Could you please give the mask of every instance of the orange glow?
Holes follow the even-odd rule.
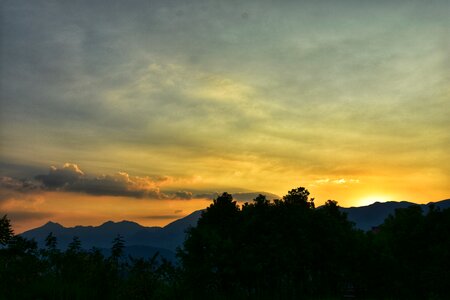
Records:
[[[372,204],[376,202],[386,202],[390,201],[390,197],[382,195],[372,195],[370,196],[364,197],[362,198],[358,201],[357,202],[355,206],[366,206]]]
[[[69,227],[79,225],[90,225],[97,226],[109,220],[116,221],[128,220],[136,222],[144,226],[163,226],[173,221],[183,217],[194,211],[207,207],[212,201],[205,199],[177,200],[136,199],[124,197],[102,196],[94,196],[76,193],[47,192],[32,199],[22,200],[12,200],[8,201],[2,205],[1,210],[7,213],[19,211],[26,211],[34,213],[46,213],[44,216],[24,221],[14,219],[14,213],[11,214],[11,221],[16,234],[43,225],[49,220],[59,223],[64,226]]]

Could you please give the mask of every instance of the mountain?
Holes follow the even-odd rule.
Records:
[[[185,217],[175,221],[167,225],[159,230],[154,232],[146,229],[137,231],[129,237],[129,244],[134,245],[142,245],[145,240],[145,245],[149,245],[156,246],[174,251],[177,247],[181,246],[184,241],[185,237],[185,233],[188,228],[197,224],[197,220],[201,217],[202,210],[198,210]]]
[[[197,221],[201,214],[202,210],[199,210],[181,219],[175,221],[163,227],[146,227],[133,222],[127,221],[115,222],[109,221],[99,226],[78,226],[66,228],[57,223],[49,222],[42,226],[25,232],[21,234],[24,238],[35,239],[40,248],[45,245],[45,239],[51,231],[57,239],[59,248],[65,249],[76,235],[80,240],[83,248],[88,249],[94,247],[99,248],[103,251],[110,249],[113,239],[119,234],[124,238],[126,247],[125,253],[135,256],[144,257],[150,257],[157,252],[166,258],[171,259],[175,257],[175,249],[182,244],[184,240],[186,230],[191,226],[195,226]]]
[[[365,231],[369,230],[373,227],[377,226],[383,223],[386,218],[391,214],[394,214],[396,209],[400,208],[404,208],[417,204],[405,201],[399,202],[389,201],[391,202],[382,202],[384,203],[376,202],[367,206],[344,208],[340,208],[341,211],[346,213],[348,220],[354,222],[356,227]],[[437,202],[431,202],[427,204],[421,204],[422,211],[425,213],[428,211],[430,205],[434,205],[442,209],[450,208],[450,199]]]
[[[64,227],[57,223],[49,222],[43,226],[22,233],[22,237],[35,239],[40,247],[44,247],[45,239],[50,232],[57,238],[59,247],[64,250],[75,235],[79,237],[84,248],[88,249],[94,247],[101,248],[106,254],[111,246],[112,240],[119,234],[123,236],[125,241],[126,247],[125,252],[130,255],[142,257],[152,257],[157,251],[166,258],[171,260],[175,259],[175,251],[178,246],[181,246],[185,238],[185,232],[191,226],[195,226],[203,210],[199,210],[185,217],[175,221],[163,227],[148,227],[142,226],[134,222],[127,221],[115,222],[109,221],[97,227],[89,226],[77,226],[68,228]],[[405,208],[411,205],[417,205],[410,202],[403,201],[401,202],[376,202],[370,205],[359,207],[341,208],[341,211],[346,213],[349,220],[355,223],[356,227],[363,230],[369,230],[373,227],[382,224],[386,217],[394,213],[396,208]],[[441,209],[450,208],[450,199],[442,201],[420,205],[425,213],[432,204]]]

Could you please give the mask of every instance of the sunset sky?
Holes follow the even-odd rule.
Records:
[[[289,189],[305,186],[319,205],[332,198],[344,207],[366,205],[376,201],[407,201],[422,203],[450,198],[450,1],[110,1],[18,1],[1,2],[0,66],[0,216],[8,212],[17,233],[53,220],[67,226],[100,224],[108,220],[132,220],[144,225],[163,225],[209,205],[216,194],[226,191],[235,194],[240,202],[252,199],[259,192],[268,193],[271,198],[285,195]]]

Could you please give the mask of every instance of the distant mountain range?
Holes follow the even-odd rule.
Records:
[[[405,201],[397,202],[392,201],[388,202],[376,202],[370,205],[366,206],[345,208],[341,208],[341,211],[346,213],[349,221],[354,222],[356,227],[362,230],[366,231],[371,229],[376,226],[381,225],[389,215],[394,213],[396,209],[401,208],[406,208],[412,205],[417,205],[417,204]],[[428,211],[430,205],[433,204],[441,209],[450,208],[450,199],[437,202],[431,202],[427,204],[421,204],[422,211],[425,213]]]
[[[185,238],[185,233],[188,228],[192,226],[196,226],[197,221],[201,215],[202,209],[162,227],[148,227],[142,226],[134,222],[127,221],[115,222],[109,221],[97,227],[89,226],[78,226],[66,228],[57,223],[49,222],[41,227],[36,228],[25,232],[21,234],[24,238],[35,239],[40,247],[44,246],[46,238],[51,231],[57,239],[58,245],[61,249],[65,249],[75,236],[80,239],[84,248],[88,249],[94,247],[101,248],[106,254],[111,246],[113,239],[119,234],[123,237],[126,243],[126,248],[125,253],[138,257],[151,257],[157,252],[162,256],[170,260],[175,260],[175,252],[177,247],[181,246]],[[359,207],[341,208],[341,211],[346,213],[349,220],[355,223],[356,227],[363,230],[369,230],[373,227],[381,224],[389,214],[393,214],[397,208],[404,208],[416,204],[409,202],[404,201],[400,202],[376,202],[370,205]],[[441,209],[450,208],[450,199],[421,205],[423,212],[427,212],[429,204],[433,204]]]
[[[202,211],[198,210],[183,218],[175,221],[163,227],[146,227],[134,222],[127,221],[115,222],[109,221],[99,226],[86,226],[64,227],[57,223],[49,222],[42,226],[25,232],[21,234],[23,237],[36,240],[39,247],[45,246],[45,239],[50,232],[57,238],[58,248],[65,249],[72,240],[75,235],[80,239],[83,248],[89,249],[93,247],[99,248],[106,254],[111,247],[113,239],[119,234],[124,238],[126,245],[125,254],[142,257],[151,257],[157,252],[162,256],[171,260],[175,259],[176,248],[182,244],[185,238],[185,231],[191,226],[195,226]]]

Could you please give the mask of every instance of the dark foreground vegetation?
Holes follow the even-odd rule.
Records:
[[[425,216],[419,206],[399,209],[380,226],[368,232],[357,230],[339,210],[336,202],[330,200],[324,206],[316,208],[306,189],[299,188],[290,191],[282,200],[268,201],[262,194],[251,203],[239,207],[230,194],[224,193],[202,214],[197,226],[189,230],[183,249],[179,249],[179,265],[174,265],[157,257],[150,259],[125,258],[123,254],[124,242],[119,235],[112,243],[111,256],[105,257],[97,248],[86,252],[76,237],[65,251],[58,250],[56,238],[49,234],[45,249],[38,249],[35,242],[13,234],[9,221],[6,216],[0,219],[0,299],[347,299],[450,299],[450,209],[441,210],[431,207]]]

